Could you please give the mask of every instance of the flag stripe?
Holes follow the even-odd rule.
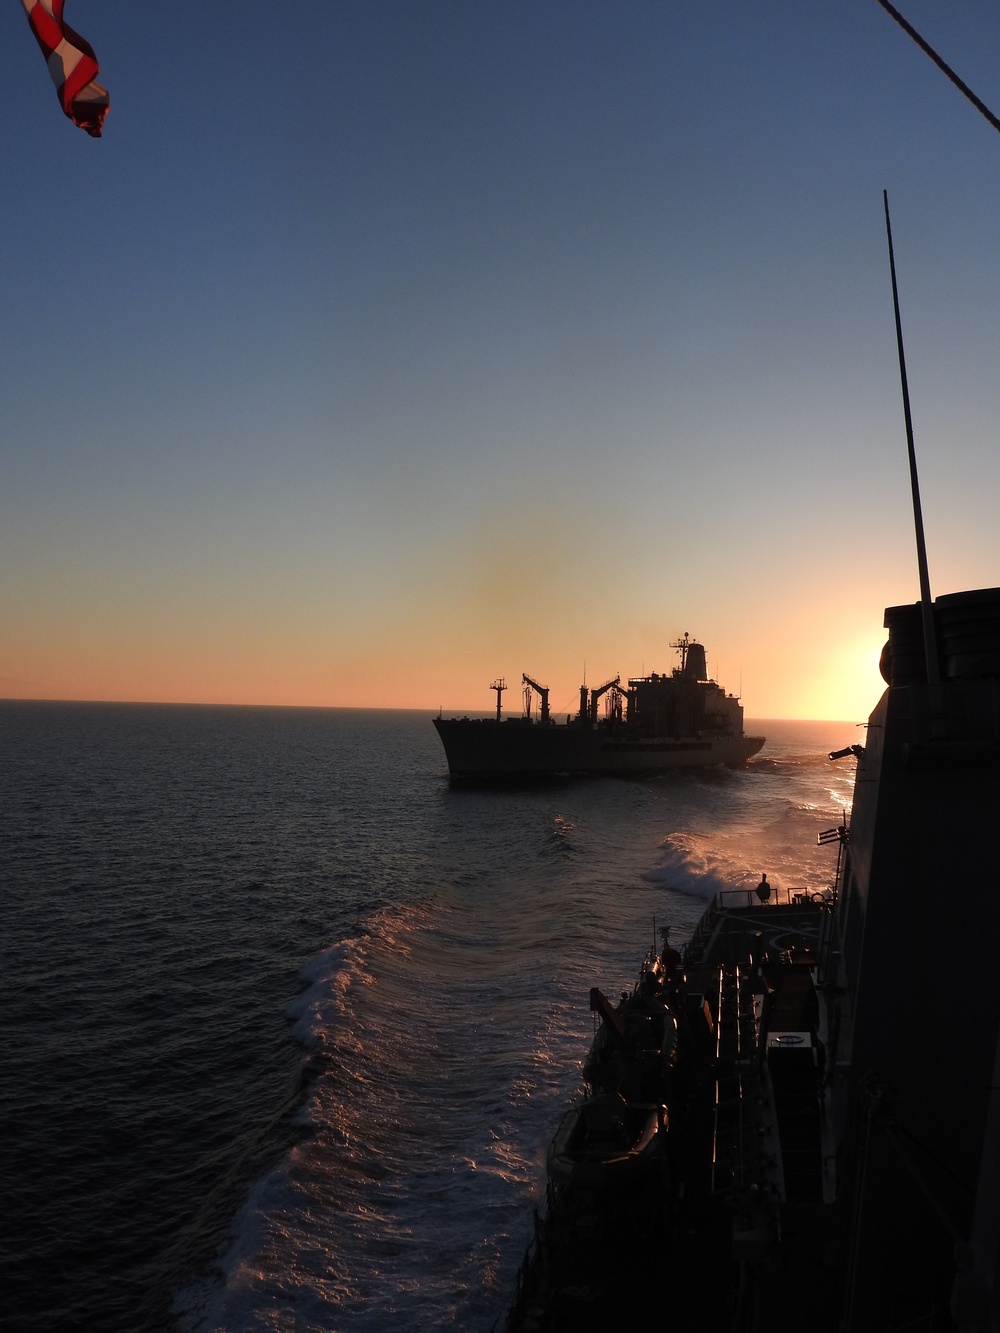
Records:
[[[108,91],[95,80],[100,70],[95,54],[90,44],[63,21],[63,0],[22,0],[30,24],[43,54],[65,114],[94,137],[99,137],[109,105]]]

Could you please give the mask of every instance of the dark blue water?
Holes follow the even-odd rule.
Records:
[[[748,771],[678,775],[653,783],[591,782],[525,793],[451,792],[429,714],[397,712],[0,703],[0,842],[3,1155],[0,1264],[4,1327],[23,1329],[490,1329],[503,1309],[542,1185],[544,1147],[566,1102],[575,1095],[591,1026],[587,990],[628,984],[657,924],[671,923],[680,943],[716,888],[768,877],[778,885],[828,882],[831,853],[814,842],[848,802],[852,769],[828,764],[825,750],[857,739],[849,727],[782,724]]]

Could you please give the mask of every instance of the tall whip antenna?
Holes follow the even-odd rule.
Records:
[[[929,44],[888,0],[878,0],[879,4],[900,26],[963,94],[980,112],[993,128],[1000,131],[1000,121]]]
[[[884,189],[883,194],[900,372],[908,455],[918,563],[922,622],[928,685],[935,686],[940,685],[940,672],[931,598],[912,426],[893,250],[887,193]]]

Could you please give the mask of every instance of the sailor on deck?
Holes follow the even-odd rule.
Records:
[[[755,891],[761,903],[765,903],[769,901],[771,894],[771,887],[767,880],[766,873],[762,873],[762,877],[760,882],[756,887]]]
[[[667,980],[672,981],[678,978],[682,972],[683,959],[681,953],[675,949],[665,940],[663,950],[661,954],[661,961],[664,967]]]

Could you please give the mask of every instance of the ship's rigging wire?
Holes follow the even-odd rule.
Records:
[[[877,0],[881,6],[903,29],[942,71],[949,79],[981,113],[994,129],[1000,132],[1000,121],[957,74],[888,0]]]

